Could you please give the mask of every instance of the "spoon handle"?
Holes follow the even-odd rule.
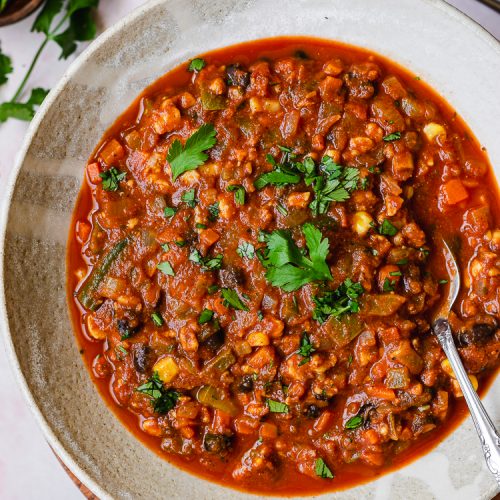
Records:
[[[487,466],[500,486],[500,437],[471,383],[460,358],[454,342],[450,326],[447,320],[443,319],[438,319],[434,324],[433,329],[451,365],[466,401],[468,406],[475,426],[480,439]]]

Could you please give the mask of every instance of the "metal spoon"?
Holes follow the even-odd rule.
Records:
[[[448,318],[451,308],[457,297],[460,287],[460,275],[456,261],[447,244],[443,241],[446,265],[450,279],[448,296],[445,302],[436,315],[432,327],[437,338],[450,363],[470,411],[476,429],[480,439],[486,464],[500,486],[500,436],[484,408],[468,377],[456,348]]]

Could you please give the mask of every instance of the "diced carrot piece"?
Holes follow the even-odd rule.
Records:
[[[444,184],[441,188],[442,193],[445,199],[444,201],[449,205],[453,205],[458,203],[468,198],[468,193],[466,189],[460,179],[452,179]]]
[[[102,181],[102,179],[99,174],[100,174],[100,168],[98,163],[94,162],[95,163],[88,164],[87,167],[87,174],[89,179],[91,183],[96,184]]]
[[[178,235],[176,230],[174,228],[168,227],[166,229],[159,234],[158,233],[157,239],[159,243],[162,243],[173,242],[181,239]]]
[[[88,222],[84,221],[78,221],[76,225],[76,231],[77,237],[79,242],[82,243],[86,242],[89,236],[91,230],[91,226]]]
[[[225,433],[230,426],[231,420],[231,416],[228,414],[220,410],[215,410],[213,419],[212,424],[212,431],[215,433],[221,434]]]
[[[117,161],[124,157],[125,152],[121,144],[115,139],[111,139],[101,151],[100,154],[101,159],[109,166],[113,165]]]
[[[394,400],[396,397],[394,390],[387,388],[383,386],[378,385],[376,386],[370,386],[365,389],[365,391],[369,396],[387,400]]]
[[[255,429],[258,424],[258,420],[249,419],[244,417],[234,419],[234,426],[237,433],[247,435],[252,434],[255,430]]]
[[[277,438],[278,434],[278,430],[276,425],[275,424],[266,422],[262,424],[259,430],[259,436],[263,439],[273,439]]]
[[[218,233],[214,230],[210,228],[208,229],[202,230],[199,236],[200,242],[201,244],[207,248],[209,247],[218,241],[220,237],[219,233]]]
[[[313,426],[314,431],[321,433],[325,432],[330,425],[333,423],[334,417],[333,413],[329,411],[324,411],[316,420]]]

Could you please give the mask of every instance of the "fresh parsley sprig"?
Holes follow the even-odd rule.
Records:
[[[193,249],[189,256],[189,260],[201,266],[202,271],[211,271],[216,270],[221,268],[223,256],[219,254],[214,257],[207,256],[203,257],[197,249]]]
[[[215,129],[212,124],[208,123],[203,125],[189,137],[183,147],[179,139],[174,140],[169,149],[167,156],[167,160],[170,165],[172,173],[172,178],[174,181],[182,174],[188,171],[193,170],[204,163],[208,158],[206,151],[214,146],[217,142]]]
[[[37,107],[41,104],[48,93],[47,89],[37,88],[32,90],[30,96],[26,101],[22,102],[20,100],[31,75],[42,53],[49,42],[53,41],[58,44],[61,49],[60,58],[67,59],[77,48],[77,43],[93,39],[96,34],[96,27],[93,17],[93,9],[98,8],[99,0],[47,0],[43,8],[36,18],[32,27],[32,31],[44,34],[45,38],[38,49],[20,85],[11,100],[0,104],[0,123],[12,118],[29,121],[33,118]],[[10,58],[1,53],[0,58],[0,85],[7,82],[7,75],[12,72],[12,64]],[[57,17],[58,22],[54,22]]]
[[[299,367],[309,362],[311,358],[311,354],[316,351],[316,350],[310,341],[309,336],[304,332],[301,339],[300,346],[299,350],[297,351],[299,355],[301,355],[303,359],[299,363]]]
[[[176,404],[179,397],[179,393],[173,390],[167,390],[163,385],[163,383],[159,377],[158,372],[154,372],[151,378],[147,382],[136,388],[136,391],[144,394],[150,397],[152,401],[153,408],[156,413],[163,414],[168,413]]]
[[[363,294],[364,290],[363,286],[359,283],[354,282],[348,278],[335,290],[326,292],[320,296],[315,296],[313,299],[315,306],[313,313],[313,318],[322,323],[326,321],[329,316],[338,317],[346,313],[357,313],[359,310],[359,304],[357,299]]]
[[[326,261],[329,250],[329,242],[327,238],[322,238],[321,232],[310,223],[305,223],[302,228],[309,254],[309,258],[301,251],[292,238],[289,232],[284,230],[276,230],[264,236],[268,248],[260,259],[263,265],[267,268],[266,277],[271,284],[289,292],[296,290],[308,283],[315,281],[323,281],[333,279]]]

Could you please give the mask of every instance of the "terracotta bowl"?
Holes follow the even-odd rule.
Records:
[[[0,14],[0,26],[12,24],[21,20],[26,17],[39,7],[43,2],[45,0],[9,0],[5,8]]]
[[[146,4],[99,37],[71,66],[32,121],[9,187],[9,206],[0,211],[2,224],[0,256],[4,265],[0,270],[0,323],[5,333],[8,354],[21,388],[50,444],[74,474],[100,498],[242,499],[255,497],[212,484],[181,471],[146,448],[125,429],[101,400],[82,362],[68,316],[65,292],[65,254],[71,214],[83,176],[85,162],[103,132],[144,87],[175,65],[208,50],[246,40],[286,34],[301,34],[335,39],[372,49],[406,66],[436,88],[463,116],[486,149],[500,179],[500,143],[498,136],[500,61],[500,45],[485,31],[443,1],[433,0],[270,0],[156,0]],[[432,452],[405,467],[378,480],[328,497],[346,499],[492,499],[497,487],[485,466],[479,442],[469,418]],[[486,406],[496,423],[500,424],[500,379],[486,396]]]

